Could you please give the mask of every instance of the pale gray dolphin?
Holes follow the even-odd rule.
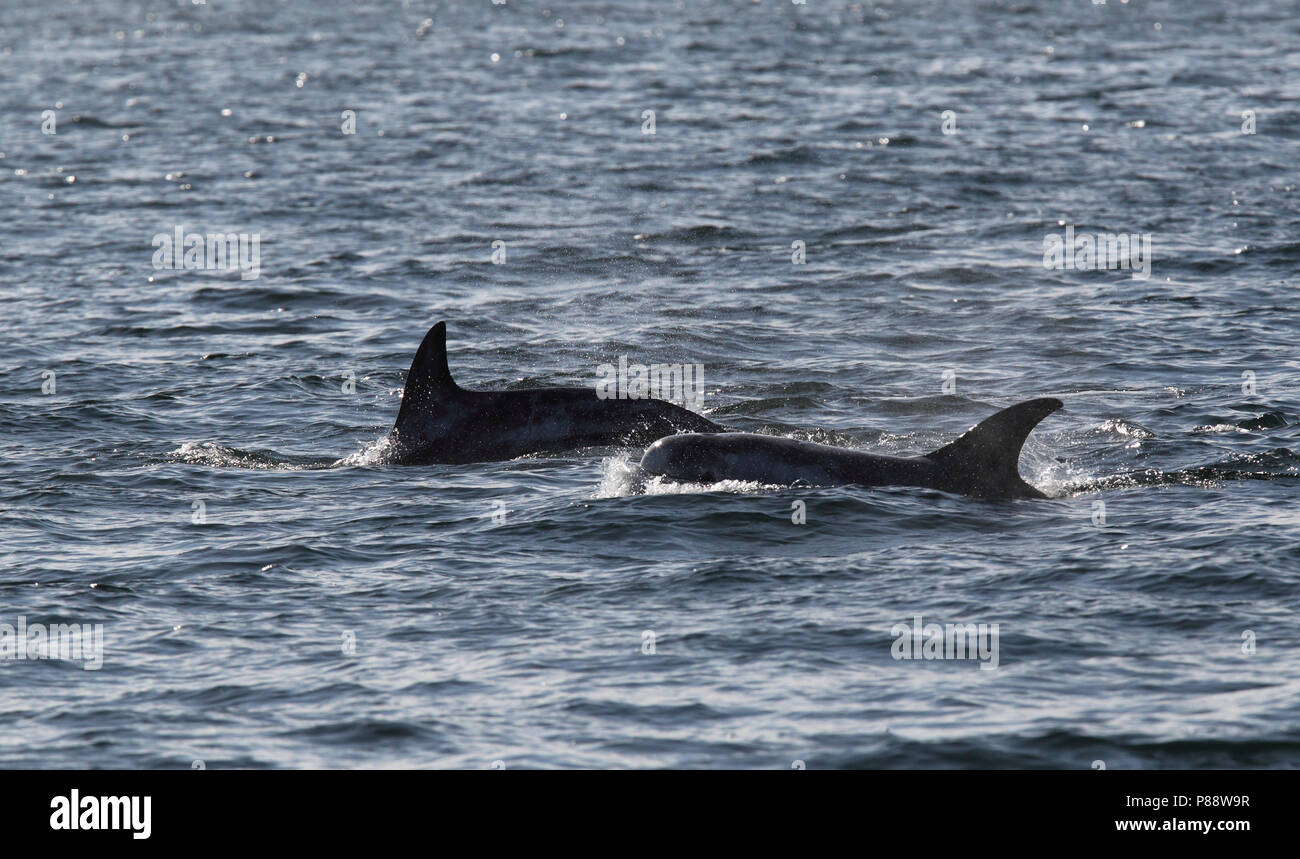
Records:
[[[1016,404],[982,421],[953,442],[926,455],[907,458],[881,455],[781,437],[746,433],[684,434],[662,438],[649,446],[640,462],[643,471],[682,482],[711,483],[728,479],[783,485],[799,483],[809,485],[916,486],[987,498],[1043,498],[1048,497],[1022,479],[1017,469],[1020,452],[1028,433],[1048,415],[1064,406],[1057,398],[1040,398]]]
[[[396,423],[388,435],[388,461],[395,463],[462,463],[510,459],[527,454],[564,451],[606,445],[641,446],[676,432],[721,432],[725,429],[684,408],[658,399],[600,399],[594,384],[586,388],[540,388],[491,392],[469,391],[458,386],[452,379],[447,362],[445,322],[438,322],[428,331],[410,366]]]

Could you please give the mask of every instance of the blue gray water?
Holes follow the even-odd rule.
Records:
[[[170,2],[3,4],[0,86],[0,624],[103,623],[102,667],[70,659],[0,659],[0,766],[17,767],[576,767],[1062,767],[1295,766],[1300,748],[1300,513],[1300,362],[1296,355],[1300,229],[1300,16],[1285,2],[736,2]],[[601,362],[702,363],[707,417],[733,427],[897,453],[923,453],[1016,400],[1057,395],[1067,404],[1028,439],[1021,470],[1051,501],[991,503],[915,489],[673,486],[637,474],[638,450],[605,449],[458,467],[385,466],[376,445],[393,421],[413,349],[434,321],[448,320],[452,373],[469,388],[593,383]],[[1044,268],[1043,237],[1066,229],[1151,236],[1151,276]],[[258,235],[260,274],[154,269],[152,238],[175,230]],[[999,624],[998,668],[972,660],[895,660],[893,626],[922,622]]]

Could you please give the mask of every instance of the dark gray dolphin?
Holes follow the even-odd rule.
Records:
[[[924,456],[906,458],[873,454],[775,436],[742,433],[684,434],[659,439],[647,449],[640,463],[644,471],[682,482],[710,483],[728,479],[787,485],[799,482],[810,485],[917,486],[987,498],[1043,498],[1048,497],[1022,479],[1018,471],[1019,453],[1029,432],[1048,415],[1064,406],[1057,398],[1040,398],[1016,404],[982,421],[953,442]]]
[[[461,389],[452,379],[447,362],[445,322],[439,322],[430,329],[416,353],[408,373],[399,414],[389,435],[388,461],[401,464],[430,463],[462,463],[511,459],[526,454],[563,451],[605,445],[644,445],[676,432],[721,432],[725,429],[682,407],[657,399],[600,399],[594,386],[586,388],[543,388],[488,392]]]

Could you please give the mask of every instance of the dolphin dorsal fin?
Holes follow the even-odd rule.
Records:
[[[415,355],[409,370],[404,388],[402,402],[395,426],[400,429],[406,419],[414,417],[438,401],[460,391],[450,374],[446,352],[446,323],[440,320],[428,331]]]
[[[996,413],[978,424],[951,443],[927,455],[957,484],[965,486],[970,494],[994,497],[1046,497],[1024,481],[1018,471],[1019,456],[1027,436],[1045,417],[1063,407],[1062,401],[1054,398],[1039,398],[1014,405]]]

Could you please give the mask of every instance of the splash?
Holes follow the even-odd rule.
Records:
[[[602,459],[602,481],[593,497],[598,498],[625,497],[635,495],[656,495],[695,494],[711,492],[725,492],[743,494],[788,488],[777,485],[763,484],[755,481],[725,480],[707,484],[697,483],[677,482],[665,477],[647,475],[631,457],[624,455]]]
[[[1097,477],[1076,460],[1064,460],[1054,455],[1045,448],[1027,446],[1022,452],[1019,470],[1024,480],[1051,498],[1065,498],[1091,491],[1091,487]]]
[[[1137,424],[1118,419],[1108,419],[1091,430],[1087,431],[1083,436],[1150,439],[1156,436],[1155,432]]]
[[[392,445],[389,435],[384,435],[355,453],[333,462],[331,467],[361,467],[381,465],[388,463]]]

